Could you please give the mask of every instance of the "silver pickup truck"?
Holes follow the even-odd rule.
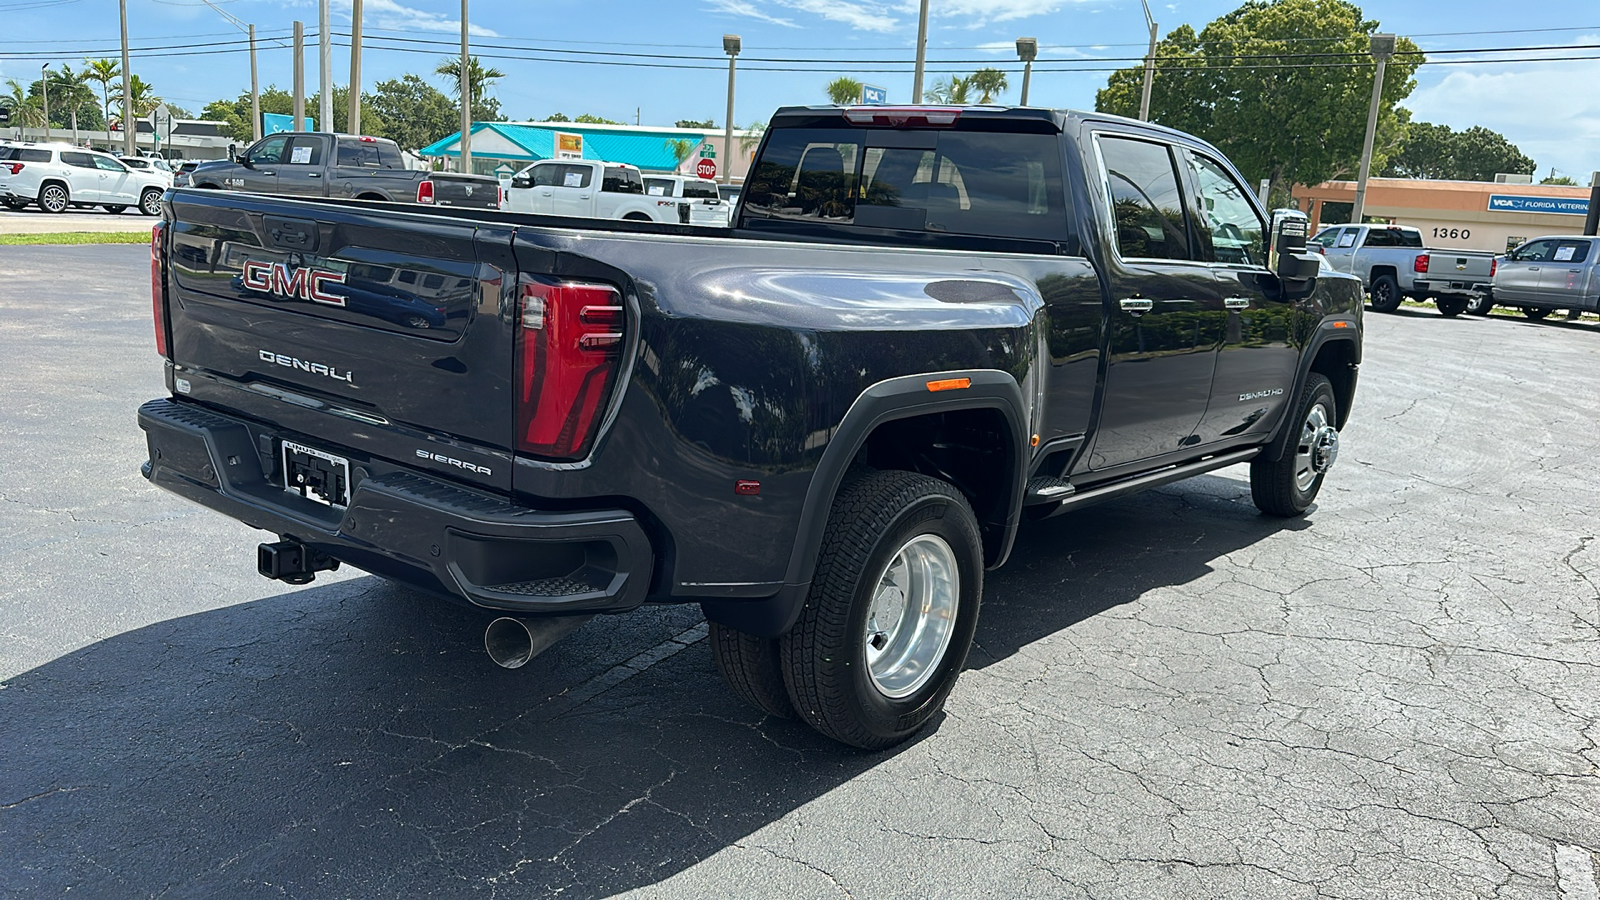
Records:
[[[1491,284],[1485,286],[1469,309],[1472,313],[1487,314],[1496,305],[1518,308],[1530,319],[1544,319],[1552,310],[1600,311],[1600,280],[1594,271],[1600,256],[1594,247],[1597,237],[1578,235],[1539,236],[1519,246],[1497,260]]]
[[[1432,299],[1441,314],[1455,317],[1468,309],[1475,292],[1493,278],[1494,254],[1488,251],[1425,248],[1420,230],[1412,227],[1391,225],[1341,225],[1324,228],[1313,237],[1333,269],[1362,279],[1370,293],[1373,310],[1392,313],[1406,296],[1418,301]]]

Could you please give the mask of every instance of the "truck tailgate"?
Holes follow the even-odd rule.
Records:
[[[1429,264],[1428,277],[1435,279],[1447,279],[1455,281],[1476,282],[1488,282],[1491,277],[1491,267],[1496,254],[1489,251],[1428,248]]]
[[[428,175],[434,186],[433,204],[443,206],[492,209],[500,209],[500,184],[495,180],[452,173],[435,172]]]
[[[365,454],[504,492],[510,490],[513,393],[512,311],[516,286],[510,229],[451,219],[228,193],[181,190],[171,195],[166,243],[170,345],[175,393],[303,434],[296,441],[358,460]]]

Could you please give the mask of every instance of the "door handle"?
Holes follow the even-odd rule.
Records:
[[[1244,309],[1249,308],[1251,304],[1251,300],[1247,298],[1237,297],[1223,299],[1225,308],[1232,310]]]
[[[1536,267],[1530,266],[1527,271],[1540,271],[1540,267]]]
[[[318,178],[322,177],[321,173],[315,172],[308,172],[307,175],[310,178]]]
[[[590,199],[592,195],[587,193],[579,194],[579,199]]]
[[[259,170],[259,174],[263,176],[276,176],[276,171]]]
[[[1137,315],[1153,310],[1153,300],[1134,298],[1127,298],[1120,300],[1119,305],[1123,311],[1132,313]]]

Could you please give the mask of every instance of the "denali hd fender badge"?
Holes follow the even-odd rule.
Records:
[[[258,356],[261,361],[318,375],[325,376],[337,381],[353,384],[352,371],[347,369],[342,372],[330,366],[320,363],[309,362],[290,356],[275,353],[268,350],[258,350]]]
[[[440,454],[436,454],[424,449],[418,449],[414,452],[418,458],[453,466],[486,476],[492,475],[492,471],[489,467],[479,466],[472,463],[459,460]]]
[[[342,307],[346,306],[346,297],[328,293],[325,288],[329,284],[345,284],[346,274],[308,268],[297,268],[291,271],[287,265],[281,262],[268,262],[251,260],[244,263],[242,281],[248,289],[267,293],[291,299],[300,299],[322,304]]]
[[[1282,388],[1273,388],[1253,392],[1243,393],[1239,395],[1239,401],[1244,402],[1249,400],[1282,395],[1284,392]]]

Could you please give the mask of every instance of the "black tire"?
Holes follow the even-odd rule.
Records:
[[[0,201],[0,205],[12,211],[22,211],[28,205],[26,201],[10,198],[6,198]]]
[[[1372,310],[1380,312],[1393,312],[1399,308],[1403,298],[1397,281],[1393,275],[1385,274],[1374,277],[1371,281],[1370,291]]]
[[[125,211],[127,207],[123,205],[107,205],[103,207],[106,212],[113,215],[119,215]]]
[[[769,715],[786,719],[796,718],[783,677],[778,640],[756,637],[714,622],[710,626],[709,639],[716,667],[730,690],[743,701]]]
[[[1440,314],[1446,317],[1455,317],[1466,311],[1469,302],[1466,298],[1452,297],[1441,297],[1436,299],[1435,304]]]
[[[1338,421],[1336,401],[1330,381],[1321,374],[1311,373],[1298,401],[1284,427],[1292,430],[1280,458],[1275,460],[1259,458],[1252,461],[1250,470],[1252,497],[1259,510],[1265,514],[1283,517],[1297,517],[1304,514],[1314,501],[1325,479],[1326,467],[1319,464],[1326,456],[1325,449],[1317,444],[1325,436],[1312,429],[1313,412],[1320,407],[1322,422],[1330,428]],[[1337,431],[1333,435],[1332,457],[1337,458]]]
[[[981,603],[983,550],[975,516],[963,495],[947,482],[912,472],[885,469],[852,476],[841,489],[831,509],[810,593],[796,625],[778,640],[784,679],[797,716],[825,736],[862,749],[883,749],[906,741],[940,711],[962,668],[971,645]],[[902,635],[900,618],[894,620],[891,632],[877,632],[869,639],[867,628],[893,563],[916,544],[938,547],[954,576],[942,582],[951,593],[949,618],[927,617],[928,627],[905,632],[915,642],[940,622],[947,636],[920,666],[897,668],[898,677],[917,672],[900,696],[880,687],[868,657],[869,641],[885,640],[892,648]],[[938,583],[941,579],[922,579],[921,584]],[[880,654],[886,645],[873,643]]]
[[[70,205],[70,195],[66,186],[56,182],[46,183],[41,189],[37,201],[39,208],[44,212],[54,214],[64,213]]]
[[[1542,320],[1549,316],[1552,311],[1548,309],[1523,307],[1521,311],[1526,318],[1536,321]]]
[[[641,213],[628,213],[623,218],[624,220],[633,221],[642,221],[647,222],[652,221],[648,215]]]
[[[1466,303],[1465,311],[1470,314],[1485,316],[1489,315],[1495,305],[1491,298],[1481,293],[1475,293],[1470,296]]]
[[[151,217],[161,215],[161,202],[163,195],[163,191],[151,188],[141,192],[139,207],[141,213]]]

